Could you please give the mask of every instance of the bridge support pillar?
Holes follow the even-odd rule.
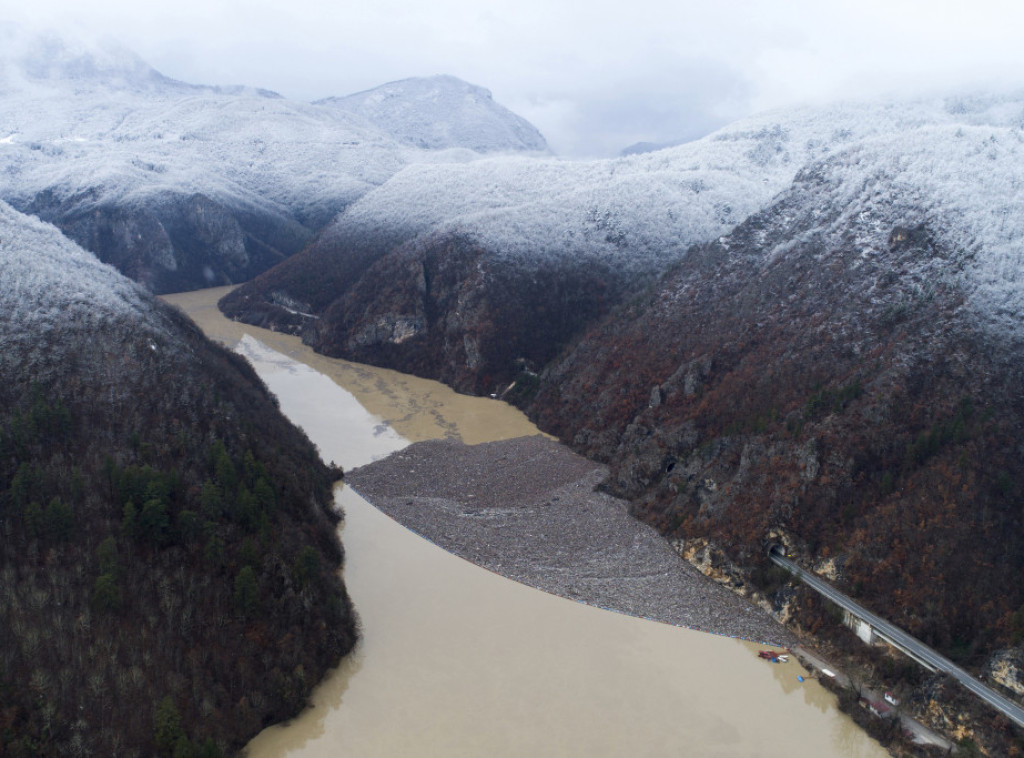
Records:
[[[866,644],[874,644],[877,640],[874,630],[869,623],[860,619],[849,611],[844,609],[843,614],[843,623],[853,631]]]

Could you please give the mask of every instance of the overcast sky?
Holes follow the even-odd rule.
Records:
[[[746,113],[811,100],[972,86],[981,82],[1024,89],[1024,3],[967,0],[778,0],[769,3],[744,0],[588,0],[523,0],[492,2],[485,0],[179,0],[155,4],[134,0],[32,0],[20,8],[3,10],[5,18],[111,35],[170,77],[201,84],[245,84],[273,89],[290,98],[306,100],[351,93],[402,78],[448,73],[492,90],[496,100],[538,125],[555,151],[566,156],[612,155],[633,142],[693,138]]]

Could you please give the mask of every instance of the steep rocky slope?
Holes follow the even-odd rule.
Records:
[[[308,249],[236,290],[221,303],[225,314],[255,324],[300,333],[315,348],[332,355],[379,363],[446,380],[462,391],[498,392],[522,371],[541,367],[584,325],[603,314],[631,290],[682,256],[688,244],[721,235],[763,204],[790,179],[805,151],[801,145],[795,157],[786,149],[790,136],[758,122],[717,139],[667,154],[614,161],[570,162],[539,158],[503,157],[446,166],[420,164],[406,168],[338,216]]]
[[[333,300],[318,319],[310,320],[303,335],[320,352],[398,369],[441,380],[461,391],[478,394],[493,393],[508,385],[518,373],[531,371],[551,360],[570,337],[620,299],[628,283],[620,271],[598,260],[585,268],[561,259],[532,261],[520,266],[506,260],[496,260],[471,238],[456,235],[427,238],[397,248],[370,266],[341,297]]]
[[[716,239],[765,206],[791,183],[802,166],[883,134],[922,134],[921,129],[978,124],[1008,128],[1020,121],[1021,99],[992,97],[884,103],[844,104],[766,114],[741,121],[701,140],[655,153],[608,161],[572,162],[533,158],[501,157],[461,164],[408,166],[340,214],[307,250],[235,291],[221,303],[227,315],[249,322],[302,334],[307,343],[328,354],[378,363],[443,379],[464,392],[502,393],[517,376],[525,383],[583,328],[687,254],[690,245]]]
[[[302,249],[333,216],[412,161],[466,161],[480,156],[472,150],[514,149],[515,138],[478,140],[478,135],[506,130],[517,118],[495,104],[474,110],[470,125],[451,117],[444,149],[422,149],[418,143],[434,144],[432,138],[417,139],[419,102],[397,103],[409,117],[403,143],[347,107],[300,103],[254,88],[195,86],[166,78],[128,51],[28,33],[11,26],[0,28],[0,199],[57,225],[70,237],[154,292],[168,292],[246,280]],[[433,88],[442,100],[477,90],[455,78],[444,78]]]
[[[355,643],[354,615],[338,572],[342,556],[335,529],[330,472],[306,437],[279,414],[274,399],[244,360],[208,342],[189,321],[44,224],[0,203],[0,548],[0,755],[216,755],[237,750],[263,726],[297,714],[313,686]]]
[[[777,201],[716,242],[696,247],[654,286],[587,333],[544,372],[530,411],[541,426],[611,466],[610,489],[634,500],[636,515],[651,522],[685,551],[710,540],[736,564],[764,573],[766,544],[779,540],[814,566],[827,564],[843,588],[933,645],[967,663],[1024,635],[1024,521],[1020,441],[1024,430],[1024,292],[1019,279],[1024,251],[1024,140],[1019,127],[942,126],[868,140],[802,170]]]

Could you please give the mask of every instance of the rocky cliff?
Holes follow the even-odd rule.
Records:
[[[872,141],[805,168],[775,203],[714,243],[696,247],[653,288],[593,328],[543,372],[530,412],[541,426],[611,466],[610,489],[633,500],[635,512],[681,546],[710,537],[735,563],[759,568],[767,541],[782,541],[811,564],[829,560],[841,587],[926,641],[962,660],[975,660],[999,642],[1020,641],[1024,594],[1016,578],[1024,564],[1020,441],[1024,425],[1024,335],[1018,274],[1024,219],[1000,209],[1022,190],[1021,141],[1014,130],[954,129]]]
[[[584,326],[606,312],[628,289],[632,280],[622,272],[597,262],[585,268],[563,259],[511,260],[494,255],[469,237],[437,235],[382,250],[374,246],[324,249],[309,250],[225,297],[220,304],[225,313],[254,324],[302,334],[305,341],[324,354],[389,367],[441,380],[460,391],[476,394],[504,392],[518,377],[526,381]],[[301,291],[308,300],[299,301],[286,293]]]
[[[620,272],[598,263],[583,268],[565,260],[515,261],[496,258],[471,240],[458,236],[422,240],[400,247],[373,264],[352,288],[334,302],[308,328],[304,339],[323,353],[392,367],[438,379],[463,392],[478,394],[503,392],[519,377],[524,381],[550,360],[583,326],[601,316],[631,284]]]

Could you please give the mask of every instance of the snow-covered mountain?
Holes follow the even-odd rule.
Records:
[[[772,112],[743,120],[697,141],[638,156],[586,163],[504,157],[460,165],[408,166],[340,214],[309,249],[224,298],[222,308],[236,317],[298,331],[317,350],[442,379],[462,391],[497,394],[525,408],[541,428],[611,466],[608,486],[632,500],[634,509],[697,562],[732,565],[745,587],[766,570],[764,545],[779,540],[811,566],[830,566],[839,583],[932,644],[949,651],[966,644],[977,662],[1020,637],[1007,621],[1023,604],[1024,527],[1019,514],[1024,472],[1024,140],[1024,96],[1002,94],[846,104]]]
[[[879,130],[805,166],[768,206],[719,239],[698,246],[651,288],[581,336],[535,379],[529,410],[542,427],[611,466],[610,488],[634,501],[634,511],[658,528],[694,561],[737,566],[736,578],[746,583],[763,568],[766,541],[782,542],[808,566],[831,565],[836,581],[885,616],[944,650],[968,643],[975,661],[1021,638],[1004,623],[1024,602],[1024,588],[1017,579],[1024,556],[1020,443],[1024,430],[1024,135],[1019,124],[1020,102],[990,100],[985,112],[1009,111],[1010,119],[978,118],[981,108],[905,129]]]
[[[71,43],[51,35],[34,36],[5,26],[0,51],[0,196],[16,207],[55,223],[71,237],[157,292],[246,279],[300,250],[331,217],[412,161],[470,161],[480,155],[467,149],[423,149],[406,145],[345,108],[288,101],[270,92],[243,87],[193,86],[164,77],[128,51],[110,46]],[[487,115],[478,111],[474,126],[487,131]],[[490,110],[503,126],[515,117]]]
[[[520,365],[542,366],[551,356],[552,345],[533,354],[511,355],[522,334],[549,332],[551,323],[562,324],[551,340],[563,345],[582,324],[580,313],[606,313],[621,297],[684,258],[693,245],[713,241],[771,203],[807,167],[823,161],[850,175],[891,165],[895,176],[936,211],[941,208],[966,240],[993,233],[988,223],[1016,192],[1017,151],[1024,97],[978,96],[830,105],[778,111],[745,119],[697,141],[652,153],[602,161],[572,162],[550,158],[502,156],[461,164],[410,164],[339,214],[308,250],[224,301],[231,314],[288,329],[305,329],[312,343],[334,353],[373,361],[375,349],[400,368],[402,351],[418,354],[409,364],[448,378],[464,390],[495,391],[478,383],[484,375],[497,382],[511,379]],[[470,356],[489,343],[502,366],[468,359],[459,346],[449,356],[451,372],[425,359],[415,338],[444,327],[447,346],[463,345],[452,336],[467,326],[463,307],[458,326],[444,321],[430,284],[440,284],[441,249],[456,251],[460,269],[478,284],[458,283],[468,292],[479,286],[488,305],[478,314],[489,334],[475,334]],[[533,298],[555,299],[532,315],[510,316],[511,301],[533,302]],[[985,147],[1008,160],[975,161],[980,139],[995,139],[999,146]],[[980,272],[992,294],[1005,289],[1005,281]],[[447,291],[440,298],[458,310],[464,302]],[[998,243],[1011,259],[1015,237]],[[546,292],[544,285],[556,280],[569,288]],[[371,297],[406,290],[408,297]],[[479,266],[468,266],[466,255],[479,260]],[[315,323],[301,313],[322,316]]]
[[[990,126],[1016,130],[1024,120],[1024,97],[958,98],[886,103],[847,103],[774,112],[745,119],[697,141],[653,153],[610,160],[578,162],[510,157],[493,158],[469,164],[409,165],[336,218],[331,229],[386,228],[412,235],[458,229],[500,254],[558,254],[614,257],[621,266],[645,266],[638,258],[676,255],[692,243],[725,233],[784,189],[803,166],[870,137],[911,133],[926,126]]]
[[[466,148],[480,152],[527,151],[547,152],[549,148],[541,133],[531,124],[494,101],[490,91],[447,75],[412,78],[386,84],[364,92],[321,100],[315,103],[357,115],[404,144],[427,149]]]

